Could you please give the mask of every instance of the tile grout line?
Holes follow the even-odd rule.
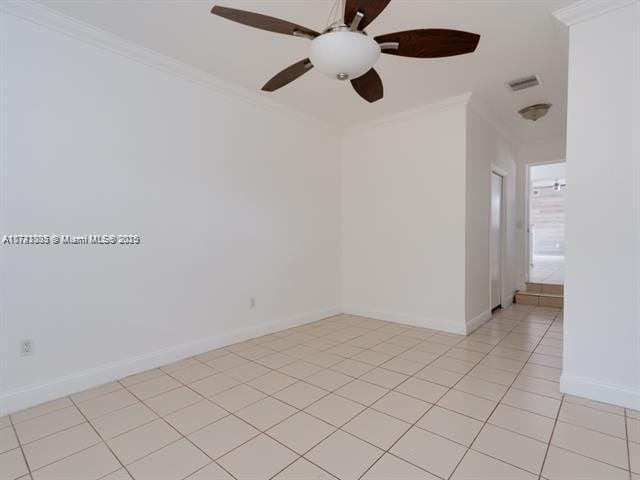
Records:
[[[507,394],[509,390],[515,382],[522,371],[526,366],[529,360],[526,360],[516,376],[500,399],[499,399],[489,415],[487,417],[483,425],[474,438],[470,444],[467,450],[458,463],[448,478],[451,478],[454,474],[463,460],[466,456],[469,450],[472,450],[473,445],[484,429],[489,422],[489,420],[494,413],[498,406],[502,404],[502,401]],[[540,343],[553,324],[556,320],[558,314],[556,314],[551,322],[547,327],[544,333],[536,345],[536,346],[530,353],[528,358],[530,358],[535,350],[540,344]],[[500,459],[495,459],[501,461],[527,472],[525,469]],[[526,320],[530,313],[536,310],[532,310],[520,321],[518,325]],[[487,353],[487,356],[499,345],[498,343],[491,351]],[[542,472],[542,464],[539,471]],[[488,455],[492,458],[496,458],[494,456]],[[518,327],[515,325],[514,329]],[[486,454],[482,452],[478,452],[481,453]],[[504,430],[511,431],[506,429]],[[514,331],[512,330],[510,333]]]
[[[32,473],[31,468],[27,459],[23,446],[12,418],[8,414],[8,418],[15,437],[17,442],[21,452],[24,463],[27,469],[27,475],[32,479]]]

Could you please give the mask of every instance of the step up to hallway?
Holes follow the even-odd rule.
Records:
[[[564,304],[564,285],[558,284],[532,283],[528,281],[526,291],[518,291],[515,297],[516,303],[520,304],[551,307],[563,308]]]

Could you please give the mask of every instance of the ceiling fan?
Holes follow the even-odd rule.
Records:
[[[381,78],[373,67],[382,53],[399,56],[418,58],[435,58],[459,55],[474,52],[480,39],[479,34],[447,29],[420,29],[397,32],[370,38],[364,30],[387,7],[391,0],[344,0],[341,16],[321,33],[287,21],[252,12],[215,5],[210,12],[218,16],[259,29],[305,38],[311,40],[309,57],[299,61],[279,72],[262,87],[263,91],[273,92],[295,80],[315,67],[328,77],[340,80],[349,80],[357,93],[368,102],[374,102],[383,98],[383,86]]]

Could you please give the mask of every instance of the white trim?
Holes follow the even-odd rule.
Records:
[[[638,0],[582,0],[552,12],[552,15],[561,22],[568,26],[570,26],[610,12],[633,4]]]
[[[425,328],[451,333],[465,335],[466,333],[466,325],[461,323],[460,326],[445,322],[430,319],[414,314],[408,314],[372,309],[349,305],[343,306],[343,313],[348,314],[362,316],[375,319]]]
[[[213,91],[228,98],[243,102],[259,108],[309,121],[323,128],[339,133],[340,129],[335,125],[314,116],[286,106],[266,98],[266,94],[257,93],[226,81],[202,70],[140,45],[122,38],[114,34],[73,18],[32,0],[5,0],[0,3],[0,11],[17,17],[124,57],[137,63],[142,64],[188,81]]]
[[[379,127],[407,120],[420,115],[429,115],[453,109],[457,107],[467,105],[472,96],[471,91],[463,94],[446,98],[438,101],[394,114],[381,118],[352,126],[345,127],[344,134],[350,134],[367,130],[371,128]]]
[[[560,392],[583,397],[598,401],[622,406],[636,410],[640,410],[640,388],[631,388],[624,386],[602,383],[591,379],[569,375],[563,372],[560,378]]]
[[[0,416],[104,384],[127,376],[174,362],[215,349],[277,331],[330,317],[341,313],[341,308],[333,307],[290,317],[263,325],[258,325],[240,329],[224,334],[169,347],[132,358],[77,372],[42,383],[24,387],[3,393],[0,397]]]
[[[466,321],[465,335],[469,335],[478,328],[480,327],[492,317],[491,311],[487,310],[470,320]]]

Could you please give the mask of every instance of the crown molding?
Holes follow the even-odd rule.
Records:
[[[351,134],[366,130],[373,128],[389,125],[404,121],[422,115],[429,115],[453,109],[458,107],[467,105],[472,96],[470,91],[460,95],[450,97],[411,109],[402,111],[398,113],[389,115],[378,119],[346,127],[344,131],[345,134]]]
[[[633,4],[638,2],[638,0],[582,0],[552,12],[552,15],[561,22],[568,26],[571,26],[587,20]]]
[[[314,116],[286,106],[268,99],[248,89],[230,83],[202,70],[140,45],[122,38],[114,34],[73,18],[32,0],[0,0],[0,11],[63,34],[139,63],[191,82],[228,98],[278,114],[305,120],[337,133],[341,130],[336,125]]]

